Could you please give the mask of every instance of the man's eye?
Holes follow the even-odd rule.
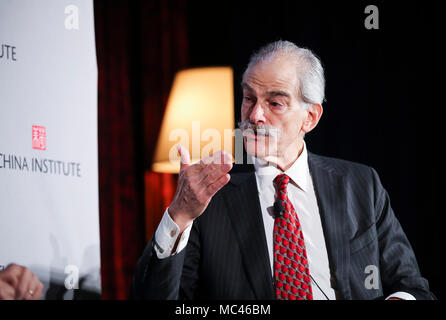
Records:
[[[277,102],[270,102],[270,104],[273,108],[277,109],[281,109],[285,106]]]
[[[246,96],[242,99],[244,99],[244,101],[248,102],[252,102],[253,100],[251,97],[247,96]]]

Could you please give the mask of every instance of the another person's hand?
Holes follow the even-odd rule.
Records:
[[[7,268],[0,272],[0,300],[38,300],[42,297],[43,285],[35,274],[34,274],[26,267],[15,264],[10,264]]]
[[[219,151],[195,164],[190,165],[190,155],[187,149],[178,145],[178,151],[180,155],[181,166],[180,169],[177,189],[174,199],[168,210],[171,217],[180,228],[180,234],[191,224],[193,220],[202,214],[217,191],[230,181],[230,176],[228,173],[232,167],[232,156],[224,151]]]

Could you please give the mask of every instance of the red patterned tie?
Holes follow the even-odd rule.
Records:
[[[288,197],[287,188],[290,178],[284,174],[280,174],[273,180],[277,191],[277,196],[276,201],[280,202],[281,206],[284,210],[280,217],[275,218],[274,233],[274,269],[276,288],[276,296],[278,300],[313,300],[309,267],[302,230],[298,217],[293,206]]]

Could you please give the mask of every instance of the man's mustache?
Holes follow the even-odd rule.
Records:
[[[245,136],[249,133],[253,133],[256,135],[261,135],[266,136],[277,137],[279,134],[279,129],[273,126],[260,124],[256,124],[252,123],[248,120],[246,120],[238,123],[238,127],[242,130],[243,134],[243,136]]]

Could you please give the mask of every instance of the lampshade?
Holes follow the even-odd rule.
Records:
[[[156,172],[179,173],[179,157],[175,145],[180,144],[189,150],[193,164],[202,158],[216,151],[223,149],[233,155],[234,106],[233,95],[233,72],[231,67],[207,67],[205,68],[196,68],[179,71],[175,76],[161,128],[153,161],[152,170]]]

